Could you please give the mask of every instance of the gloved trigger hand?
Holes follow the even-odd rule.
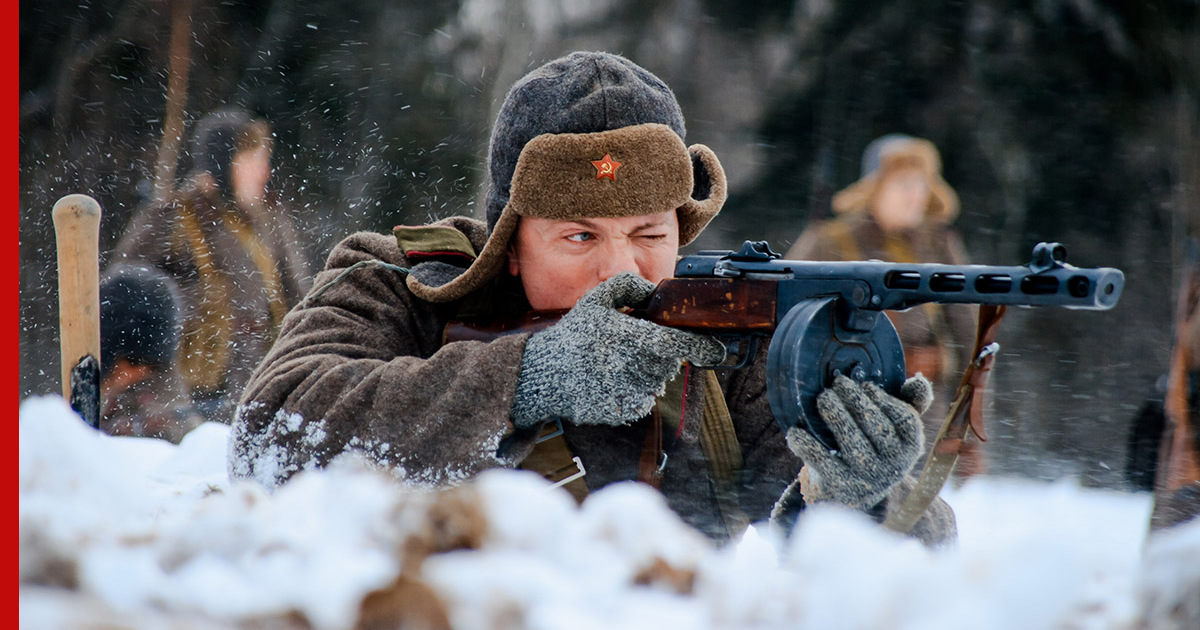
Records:
[[[619,425],[634,421],[648,413],[667,382],[676,375],[684,360],[700,365],[715,365],[725,359],[725,346],[711,337],[666,327],[622,313],[621,308],[642,305],[653,292],[656,285],[632,273],[624,272],[601,283],[586,293],[558,323],[531,336],[526,346],[511,414],[516,427],[529,427],[552,418],[564,418],[575,423]]]

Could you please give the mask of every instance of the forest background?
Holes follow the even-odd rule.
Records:
[[[51,206],[62,195],[83,191],[102,204],[101,265],[136,208],[189,170],[186,142],[194,121],[225,103],[246,106],[271,120],[276,132],[275,173],[271,184],[302,227],[304,253],[318,266],[335,242],[357,229],[380,231],[456,214],[479,216],[489,126],[508,86],[531,68],[571,50],[596,49],[623,54],[657,74],[675,90],[688,121],[688,141],[712,146],[729,174],[731,196],[721,215],[691,249],[736,247],[745,239],[764,239],[783,252],[809,222],[828,216],[829,195],[858,178],[863,147],[881,134],[901,132],[931,139],[942,151],[945,177],[961,196],[963,211],[957,223],[975,263],[1024,264],[1037,241],[1062,241],[1074,265],[1120,267],[1128,280],[1120,306],[1107,313],[1017,308],[1002,325],[990,417],[992,472],[1042,478],[1074,475],[1090,486],[1126,487],[1127,435],[1144,402],[1155,399],[1168,364],[1179,284],[1200,233],[1200,0],[589,0],[464,0],[456,2],[369,0],[21,0],[20,5],[19,242],[20,398],[59,391],[56,276]],[[181,134],[170,130],[166,94],[186,67]],[[184,148],[174,160],[170,145],[180,137]]]

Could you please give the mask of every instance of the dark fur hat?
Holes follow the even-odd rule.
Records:
[[[106,373],[113,367],[117,358],[124,358],[132,363],[157,367],[168,366],[173,362],[181,337],[180,300],[175,282],[158,270],[140,265],[118,264],[108,269],[99,286],[100,304],[101,359],[102,371]]]

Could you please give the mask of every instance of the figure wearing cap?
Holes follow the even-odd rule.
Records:
[[[114,252],[115,260],[145,263],[165,272],[178,284],[182,305],[183,328],[178,359],[188,391],[208,420],[230,423],[237,400],[250,375],[268,351],[285,313],[301,299],[308,288],[312,273],[299,245],[296,229],[289,213],[272,199],[267,187],[271,172],[272,137],[269,123],[237,107],[223,107],[204,116],[196,125],[190,153],[194,166],[185,183],[164,203],[146,205],[132,217]]]
[[[150,267],[120,263],[109,267],[100,282],[101,384],[102,405],[99,429],[109,434],[160,438],[175,443],[204,421],[186,392],[176,359],[181,334],[180,301],[175,283],[162,272]]]
[[[627,59],[607,53],[573,53],[536,69],[512,86],[494,124],[489,151],[486,221],[454,216],[425,226],[398,226],[390,236],[360,231],[336,245],[308,297],[287,316],[277,343],[252,377],[237,410],[230,461],[231,475],[274,487],[301,470],[324,466],[344,453],[356,453],[408,484],[438,487],[459,484],[492,467],[526,468],[564,485],[578,499],[612,482],[641,481],[655,486],[682,519],[716,540],[727,540],[753,521],[790,518],[805,501],[836,500],[862,510],[884,510],[919,452],[886,453],[886,464],[865,473],[851,466],[809,471],[824,480],[823,495],[814,487],[802,495],[796,477],[804,464],[781,434],[764,394],[765,349],[749,368],[720,374],[703,368],[724,360],[725,348],[713,338],[646,322],[623,312],[647,299],[657,282],[672,276],[680,247],[691,242],[718,213],[726,197],[726,178],[716,155],[703,144],[686,145],[683,115],[671,91],[660,79]],[[443,340],[443,330],[451,320],[505,321],[532,311],[566,312],[550,327],[483,340]],[[916,535],[933,544],[954,537],[953,515],[942,502],[918,526]],[[889,396],[881,421],[920,424],[916,409]],[[849,404],[845,421],[864,415],[863,405]]]
[[[935,146],[927,140],[902,134],[889,134],[872,141],[864,151],[861,178],[832,197],[835,217],[807,227],[785,256],[793,260],[881,260],[889,262],[968,264],[963,241],[952,225],[959,212],[958,196],[941,176],[941,159]],[[908,310],[887,312],[901,339],[910,376],[919,372],[934,382],[936,395],[930,411],[925,414],[927,443],[931,444],[943,419],[974,341],[974,315],[970,306],[930,304]],[[970,450],[964,453],[955,474],[961,478],[985,469],[980,443],[971,437]]]

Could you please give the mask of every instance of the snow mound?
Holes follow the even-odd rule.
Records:
[[[959,515],[960,543],[937,552],[883,530],[859,514],[824,506],[808,510],[791,540],[781,540],[768,528],[753,528],[740,543],[718,548],[679,519],[656,492],[638,483],[617,484],[595,493],[581,506],[533,473],[492,470],[464,486],[439,492],[404,487],[347,457],[324,471],[304,472],[272,494],[249,482],[231,483],[225,473],[229,427],[210,423],[195,429],[178,447],[158,440],[108,437],[90,429],[56,396],[23,401],[19,418],[20,627],[29,629],[74,627],[179,628],[269,627],[332,630],[386,626],[477,628],[929,628],[1200,628],[1200,520],[1145,540],[1149,496],[1083,489],[1068,480],[1050,485],[1010,479],[979,479],[943,494]]]

